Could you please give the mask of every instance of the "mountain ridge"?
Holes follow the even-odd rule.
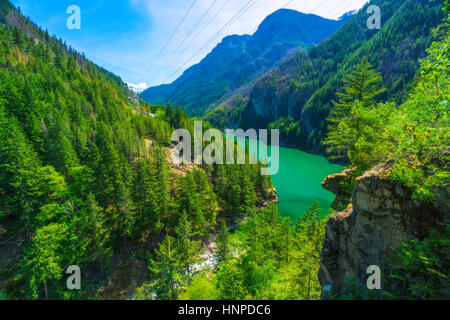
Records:
[[[231,35],[226,37],[199,63],[189,68],[174,82],[150,88],[141,93],[142,98],[151,103],[170,103],[182,106],[190,115],[201,115],[207,110],[217,105],[231,96],[236,90],[244,88],[279,63],[285,58],[314,45],[329,36],[338,29],[350,17],[346,17],[342,20],[329,20],[313,14],[305,14],[291,9],[281,9],[266,17],[253,35]],[[191,87],[195,87],[196,94],[191,92]],[[295,28],[299,24],[302,28]]]
[[[243,103],[217,109],[206,117],[210,122],[220,126],[226,126],[230,123],[237,123],[240,127],[249,128],[275,127],[281,129],[281,139],[283,143],[306,151],[325,155],[321,141],[327,132],[327,118],[333,106],[331,101],[336,100],[335,94],[341,90],[341,80],[348,71],[368,55],[370,63],[382,73],[384,85],[389,89],[380,97],[380,101],[394,100],[399,103],[405,97],[419,69],[418,60],[426,56],[426,50],[431,43],[430,29],[438,25],[442,19],[441,2],[385,0],[372,0],[341,28],[329,38],[305,52],[301,52],[284,60],[281,64],[268,72],[255,82],[251,91],[241,98]],[[369,30],[366,26],[367,15],[366,8],[370,5],[378,5],[383,11],[383,23],[381,30]],[[291,126],[298,127],[300,134],[285,139],[290,134],[286,130]]]

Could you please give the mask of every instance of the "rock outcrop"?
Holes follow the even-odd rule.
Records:
[[[355,177],[354,175],[355,169],[349,169],[342,171],[344,172],[331,175],[325,178],[322,183],[322,187],[336,195],[336,197],[331,207],[336,210],[346,209],[345,208],[348,203],[351,197],[352,189],[354,183]]]
[[[427,204],[420,203],[412,198],[411,190],[391,180],[386,173],[393,163],[388,163],[374,168],[356,179],[350,203],[346,209],[331,216],[327,224],[320,264],[319,277],[322,288],[322,299],[326,299],[336,296],[342,296],[357,288],[366,289],[367,276],[367,268],[372,265],[380,267],[383,280],[383,271],[388,271],[388,259],[394,249],[404,242],[413,239],[421,240],[427,236],[431,228],[441,229],[450,221],[450,203],[448,190],[439,190],[437,199]],[[337,187],[338,183],[332,185],[331,181],[345,177],[348,172],[339,176],[329,177],[322,183],[338,195],[342,192]],[[382,283],[382,289],[389,290],[389,283]]]
[[[133,295],[138,287],[142,285],[149,277],[147,267],[145,262],[139,259],[133,257],[124,259],[121,257],[116,257],[116,265],[112,272],[111,276],[102,287],[98,290],[97,295],[101,300],[129,300],[133,298]]]

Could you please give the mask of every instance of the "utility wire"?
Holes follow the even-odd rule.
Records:
[[[224,3],[224,4],[214,16],[212,17],[211,18],[205,26],[198,32],[194,38],[194,40],[208,27],[211,23],[223,10],[231,1],[232,0],[228,0],[228,1]],[[185,49],[187,48],[186,46]]]
[[[240,11],[236,14],[215,34],[190,58],[167,78],[163,81],[165,82],[171,78],[171,77],[177,73],[188,63],[192,60],[213,40],[218,36],[223,33],[224,30],[231,25],[245,13],[259,0],[250,0],[239,10]]]
[[[343,9],[345,15],[347,9],[352,5],[359,1],[360,0],[356,0],[350,3]],[[331,18],[335,18],[335,16],[339,15],[339,12],[337,12],[332,16],[331,17]]]
[[[314,11],[324,4],[326,2],[330,0],[324,0],[315,7],[313,9],[309,10],[309,13],[313,13],[313,11]]]
[[[197,0],[193,0],[192,4],[191,5],[179,23],[176,28],[168,39],[167,41],[156,57],[153,61],[151,65],[146,71],[145,73],[146,73],[151,69],[152,69],[154,65],[161,55],[165,50],[172,39],[177,32],[184,21],[191,11],[194,5],[196,4]]]
[[[214,5],[218,0],[214,0],[201,17],[193,27],[188,33],[169,57],[163,64],[159,69],[156,74],[158,75],[161,70],[165,67],[178,52],[178,51],[181,47],[191,35],[198,26],[203,20],[206,15],[207,15]]]
[[[285,5],[280,8],[280,9],[284,9],[285,8],[293,2],[297,0],[290,0],[290,1],[285,4]],[[250,35],[254,33],[258,28],[260,24],[259,24],[250,32],[249,33]]]
[[[168,77],[163,81],[165,82],[170,79],[174,75],[180,71],[183,67],[193,59],[214,39],[219,35],[222,34],[225,29],[232,24],[250,9],[258,0],[250,0],[236,15],[232,18],[214,35],[188,60],[180,67]],[[324,0],[313,8],[308,11],[312,13],[317,9],[324,4],[330,0]],[[287,6],[296,0],[289,0],[282,8],[288,7]],[[168,101],[169,103],[175,97],[176,93],[176,92],[170,97]],[[258,25],[256,28],[252,30],[251,34],[258,29]],[[329,12],[331,12],[338,8],[336,8]],[[349,5],[345,8],[347,8],[351,5]],[[356,1],[352,2],[355,3]]]
[[[325,0],[323,1],[318,5],[312,9],[307,11],[309,11],[309,13],[311,13],[322,5],[326,2],[330,0]],[[296,0],[290,0],[289,2],[285,4],[282,8],[285,8],[293,2]],[[250,33],[251,34],[257,30],[259,26],[259,25],[255,27]],[[331,10],[334,11],[334,10],[335,9]]]
[[[328,16],[330,14],[335,11],[335,10],[340,8],[341,6],[341,4],[339,4],[339,5],[328,12],[324,15],[324,17]],[[345,2],[344,0],[344,5],[347,4],[349,3],[347,2],[352,0],[346,0]]]
[[[195,55],[193,56],[187,61],[164,81],[165,82],[169,79],[175,74],[186,64],[196,56],[217,36],[221,34],[222,34],[225,29],[236,21],[252,7],[258,0],[249,0],[244,7],[240,9],[238,13],[232,18],[214,35],[207,42],[203,47],[199,49]],[[171,96],[168,101],[170,103],[177,93],[176,89],[173,94]]]
[[[223,10],[231,1],[232,0],[227,0],[224,4],[219,10],[208,22],[194,37],[191,41],[195,41],[198,37],[211,23]],[[189,45],[186,45],[181,52],[185,52],[188,48]],[[179,55],[178,53],[177,58]]]

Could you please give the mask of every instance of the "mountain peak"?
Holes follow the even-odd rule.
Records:
[[[313,14],[307,14],[289,9],[280,9],[266,17],[253,35],[231,35],[226,37],[198,64],[186,70],[182,76],[169,85],[160,86],[149,88],[141,94],[149,103],[172,103],[181,105],[190,115],[201,115],[211,107],[227,99],[232,92],[248,85],[286,58],[301,50],[311,47],[333,34],[343,23],[339,21],[327,19]]]

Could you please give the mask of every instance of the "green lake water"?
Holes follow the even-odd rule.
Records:
[[[335,197],[332,193],[322,188],[321,183],[324,178],[328,175],[340,172],[345,169],[343,166],[331,163],[326,158],[297,150],[291,148],[279,147],[279,169],[277,174],[272,175],[273,183],[277,191],[279,198],[278,208],[281,215],[290,217],[294,224],[299,216],[303,215],[305,211],[312,203],[315,199],[319,201],[324,214],[327,214]],[[243,138],[238,144],[244,145]],[[252,153],[256,154],[256,150],[251,150]]]
[[[326,176],[332,174],[340,172],[344,169],[342,166],[330,163],[326,158],[306,153],[295,149],[280,147],[280,153],[279,158],[280,164],[278,173],[272,176],[273,182],[278,194],[280,200],[278,204],[279,211],[282,216],[288,216],[294,221],[300,216],[304,214],[305,210],[309,207],[314,200],[318,200],[324,213],[327,213],[336,195],[322,188],[321,183]]]

